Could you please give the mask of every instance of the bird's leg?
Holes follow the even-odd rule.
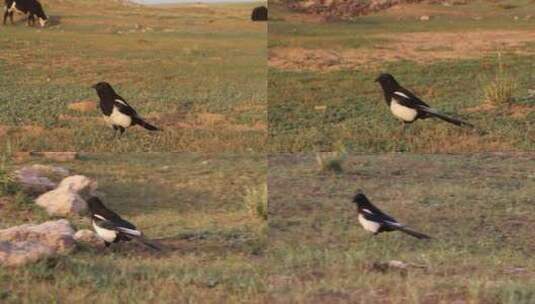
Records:
[[[400,120],[401,124],[401,128],[400,129],[397,138],[398,136],[398,143],[396,147],[395,146],[395,151],[401,151],[401,146],[402,148],[401,141],[404,136],[405,129],[406,127],[406,123],[402,120]]]
[[[115,139],[117,131],[117,127],[116,126],[112,126],[113,128],[113,136],[108,140],[112,140]]]
[[[119,128],[118,126],[120,134],[119,135],[119,139],[120,139],[125,131],[125,128],[120,126]]]

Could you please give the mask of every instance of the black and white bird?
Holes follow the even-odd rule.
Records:
[[[414,122],[418,119],[423,119],[435,117],[458,126],[474,127],[473,125],[460,119],[448,116],[439,112],[435,109],[431,107],[409,91],[400,85],[391,74],[383,73],[375,81],[379,83],[383,89],[385,100],[393,115],[402,121],[403,125]]]
[[[423,234],[410,229],[404,225],[398,222],[390,216],[384,213],[372,204],[362,192],[358,192],[353,199],[353,203],[357,204],[358,212],[358,221],[364,229],[371,232],[376,235],[382,232],[386,232],[398,230],[408,234],[419,239],[431,239],[428,235]]]
[[[92,221],[92,225],[97,235],[104,240],[107,248],[112,243],[123,241],[129,241],[133,239],[147,246],[157,250],[161,248],[150,241],[144,238],[143,234],[131,223],[123,219],[119,215],[105,207],[101,200],[97,197],[92,197],[87,200],[87,203]]]
[[[114,129],[114,138],[118,130],[120,133],[119,137],[125,132],[126,128],[135,125],[139,125],[150,131],[159,131],[162,129],[150,124],[140,117],[136,111],[120,96],[116,93],[110,84],[106,82],[100,82],[92,86],[97,92],[100,99],[100,108],[108,125],[109,125]]]

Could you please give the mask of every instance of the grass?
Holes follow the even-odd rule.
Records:
[[[531,151],[535,148],[530,126],[535,122],[533,99],[527,99],[528,90],[533,89],[532,63],[535,58],[534,37],[529,35],[535,27],[523,17],[535,14],[534,7],[525,1],[510,1],[519,7],[506,10],[498,9],[492,3],[476,1],[468,5],[446,7],[437,5],[409,5],[345,22],[323,22],[316,18],[288,11],[280,5],[272,5],[270,13],[274,18],[269,27],[268,117],[269,125],[268,147],[270,152],[332,151],[339,142],[352,151],[378,153],[392,151],[439,153],[444,152]],[[467,120],[478,127],[479,132],[471,132],[434,119],[420,121],[411,125],[406,132],[400,134],[400,124],[388,111],[380,88],[374,81],[378,74],[385,71],[392,73],[402,84],[441,111]],[[510,95],[515,97],[510,109],[499,107],[488,109],[482,107],[487,97],[479,79],[494,80],[497,66],[501,66],[515,83],[502,81],[491,89],[502,100]],[[433,17],[427,22],[419,21],[419,17],[426,14]],[[501,60],[496,57],[497,51],[501,52]],[[514,22],[515,14],[521,18]]]
[[[260,302],[264,297],[267,268],[262,265],[267,238],[265,229],[258,229],[258,220],[249,216],[249,211],[243,204],[243,183],[258,184],[266,183],[266,161],[262,155],[221,154],[217,156],[188,153],[173,154],[159,153],[119,154],[84,154],[80,160],[52,164],[66,167],[76,173],[96,178],[104,201],[108,206],[138,226],[148,238],[157,239],[167,249],[160,255],[131,242],[100,251],[81,247],[70,255],[15,269],[0,269],[0,303],[46,303],[55,302],[84,303],[97,301],[104,303],[145,303],[149,302],[168,303],[218,303],[224,302],[243,303]],[[24,211],[8,208],[14,197],[8,197],[8,203],[0,206],[0,229],[29,222],[36,223],[51,219],[37,210]],[[88,218],[74,217],[69,219],[77,229],[91,228]],[[36,162],[31,160],[12,165],[16,167]]]
[[[517,85],[517,81],[510,75],[505,70],[502,62],[500,54],[498,54],[498,65],[495,77],[489,81],[487,85],[483,88],[485,99],[488,102],[496,105],[511,104],[513,101],[513,93],[515,90]]]
[[[263,151],[267,131],[266,110],[266,25],[249,21],[250,10],[259,3],[236,4],[155,6],[124,5],[113,1],[90,0],[86,1],[65,1],[52,0],[43,2],[45,10],[51,17],[51,25],[45,29],[27,28],[21,19],[15,26],[1,26],[0,44],[4,48],[0,58],[0,134],[5,134],[15,151],[41,150],[98,152],[185,151]],[[98,110],[82,112],[68,109],[69,104],[81,101],[97,101],[98,97],[90,86],[99,81],[108,81],[143,117],[164,129],[163,133],[151,134],[138,127],[131,128],[122,141],[109,141],[112,131],[105,125]]]
[[[244,198],[244,202],[246,207],[249,211],[249,213],[253,218],[257,218],[267,222],[268,218],[268,193],[267,184],[263,183],[254,187],[247,187]]]
[[[329,173],[333,173],[338,174],[343,172],[343,163],[345,159],[346,155],[345,153],[337,151],[331,152],[320,152],[316,153],[316,161],[318,165],[320,172]]]
[[[535,248],[535,241],[533,237],[535,181],[532,173],[535,162],[532,154],[423,155],[413,154],[348,155],[343,174],[327,175],[318,172],[313,153],[273,155],[269,157],[268,184],[270,196],[270,244],[267,263],[274,265],[267,287],[271,298],[281,303],[357,303],[361,302],[384,303],[452,303],[456,301],[468,303],[529,303],[533,301],[534,280],[532,252]],[[404,223],[435,238],[431,241],[420,241],[401,233],[386,233],[373,237],[359,226],[351,199],[355,191],[360,188],[382,209]],[[409,267],[405,273],[394,270],[382,273],[371,266],[376,262],[386,262],[391,260],[399,260],[419,267]]]

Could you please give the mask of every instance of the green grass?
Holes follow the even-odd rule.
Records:
[[[517,32],[520,38],[534,29],[533,24],[522,17],[534,13],[533,6],[518,0],[519,9],[497,10],[493,4],[477,1],[471,5],[446,7],[434,5],[409,6],[414,10],[420,9],[418,14],[433,10],[431,21],[422,22],[410,11],[393,10],[358,18],[350,22],[325,22],[313,21],[275,5],[272,10],[275,20],[269,24],[269,49],[272,54],[268,77],[268,90],[269,152],[329,151],[341,143],[352,151],[373,152],[398,151],[425,152],[471,152],[505,150],[512,151],[532,151],[535,147],[530,127],[535,121],[533,99],[526,99],[529,89],[533,89],[533,63],[535,51],[531,40],[499,47],[499,44],[483,46],[480,52],[474,52],[475,46],[462,47],[464,42],[478,40],[477,34],[472,38],[454,38],[464,33],[484,31],[491,41],[506,31]],[[381,89],[373,80],[383,71],[391,72],[406,87],[412,90],[440,111],[466,119],[478,127],[478,131],[471,132],[437,120],[419,121],[409,127],[405,133],[400,132],[400,122],[391,115],[385,103]],[[489,110],[479,108],[485,101],[484,89],[494,77],[499,65],[496,52],[501,52],[504,71],[516,80],[511,105],[517,108],[499,107]],[[409,34],[407,45],[401,47],[398,40],[405,34]],[[511,17],[518,13],[522,20],[513,22]],[[443,40],[441,34],[451,38],[440,44],[434,42]],[[286,60],[286,65],[280,64],[278,60]],[[481,20],[475,20],[475,16],[483,16]]]
[[[532,154],[427,155],[409,154],[351,155],[346,158],[343,174],[327,175],[318,172],[314,154],[274,154],[269,158],[270,234],[269,260],[274,266],[268,287],[270,296],[282,303],[370,302],[375,303],[450,303],[460,300],[470,303],[529,303],[533,300],[534,280],[532,252],[535,248],[533,235],[535,183],[532,171],[535,164]],[[435,238],[431,241],[420,241],[401,233],[386,233],[373,237],[359,226],[351,197],[360,187],[374,203],[400,221]],[[369,267],[375,262],[385,262],[390,260],[398,260],[422,267],[409,268],[405,274],[396,271],[378,272]]]
[[[168,303],[221,303],[222,300],[237,303],[260,302],[264,295],[267,270],[261,263],[267,240],[265,228],[259,229],[258,221],[249,216],[249,210],[243,205],[244,187],[266,183],[266,161],[262,155],[222,154],[218,156],[195,154],[134,153],[125,155],[101,154],[83,155],[80,160],[55,164],[66,167],[76,173],[96,178],[105,203],[112,209],[134,223],[150,238],[159,240],[166,249],[163,253],[157,254],[134,243],[120,244],[101,251],[88,248],[80,248],[70,255],[15,269],[0,269],[1,303],[46,303],[55,302],[84,303],[97,301],[104,303],[145,303],[149,302]],[[49,219],[43,214],[38,215],[39,210],[27,211],[9,208],[0,206],[0,229],[28,222],[36,223]],[[89,219],[82,217],[72,217],[71,221],[77,229],[90,228]],[[11,197],[8,204],[14,204]]]
[[[249,21],[249,13],[255,3],[206,6],[189,5],[161,7],[125,6],[113,2],[93,0],[89,1],[46,1],[45,8],[52,20],[51,26],[44,29],[28,28],[19,22],[16,26],[1,27],[0,45],[4,46],[0,59],[0,128],[6,131],[14,150],[66,150],[89,151],[263,151],[266,132],[266,25]],[[67,109],[69,103],[84,100],[98,101],[98,97],[90,86],[99,81],[107,81],[148,120],[163,128],[165,132],[155,135],[137,127],[130,129],[126,137],[119,142],[108,141],[112,131],[104,124],[98,111],[82,113]],[[217,115],[217,122],[208,119],[206,115]]]

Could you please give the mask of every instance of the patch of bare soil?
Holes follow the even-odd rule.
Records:
[[[425,151],[432,153],[448,153],[458,151],[480,151],[481,147],[485,147],[485,150],[490,151],[510,151],[514,150],[512,143],[504,141],[498,138],[492,138],[481,136],[475,133],[467,133],[465,134],[461,134],[455,137],[448,137],[441,140],[436,140],[430,145],[426,146]]]
[[[486,102],[474,107],[468,108],[465,111],[470,113],[475,112],[495,112],[499,111],[511,116],[513,118],[518,119],[522,119],[524,118],[534,111],[535,107],[530,105],[522,104],[515,104],[507,105],[503,107],[499,107],[491,103]]]
[[[213,131],[220,130],[237,132],[256,131],[267,131],[267,125],[261,122],[257,122],[253,125],[239,124],[234,122],[226,116],[222,114],[214,113],[198,113],[191,119],[181,122],[175,124],[180,128],[187,129],[204,130]]]
[[[317,0],[293,1],[291,0],[286,2],[289,9],[311,15],[318,15],[322,16],[326,19],[350,19],[359,16],[386,10],[393,7],[402,7],[408,3],[441,3],[447,1],[441,0],[432,0],[428,1],[422,0],[372,0],[368,1],[336,0]],[[466,4],[468,0],[454,0],[454,4]]]
[[[495,52],[499,50],[522,54],[534,53],[524,45],[535,41],[535,32],[523,31],[472,31],[474,32],[442,33],[436,32],[430,33],[422,32],[404,33],[402,38],[394,34],[385,34],[377,35],[371,38],[386,39],[391,42],[382,42],[370,48],[345,49],[314,49],[279,47],[269,49],[269,65],[275,68],[289,70],[303,70],[326,71],[369,67],[381,62],[388,61],[408,60],[423,63],[429,63],[438,60],[479,58],[483,54]]]
[[[1,138],[7,134],[9,127],[7,126],[0,125],[0,138]]]
[[[87,100],[85,101],[74,102],[68,105],[68,108],[71,110],[81,112],[90,112],[96,110],[97,106],[97,103],[94,101]]]

